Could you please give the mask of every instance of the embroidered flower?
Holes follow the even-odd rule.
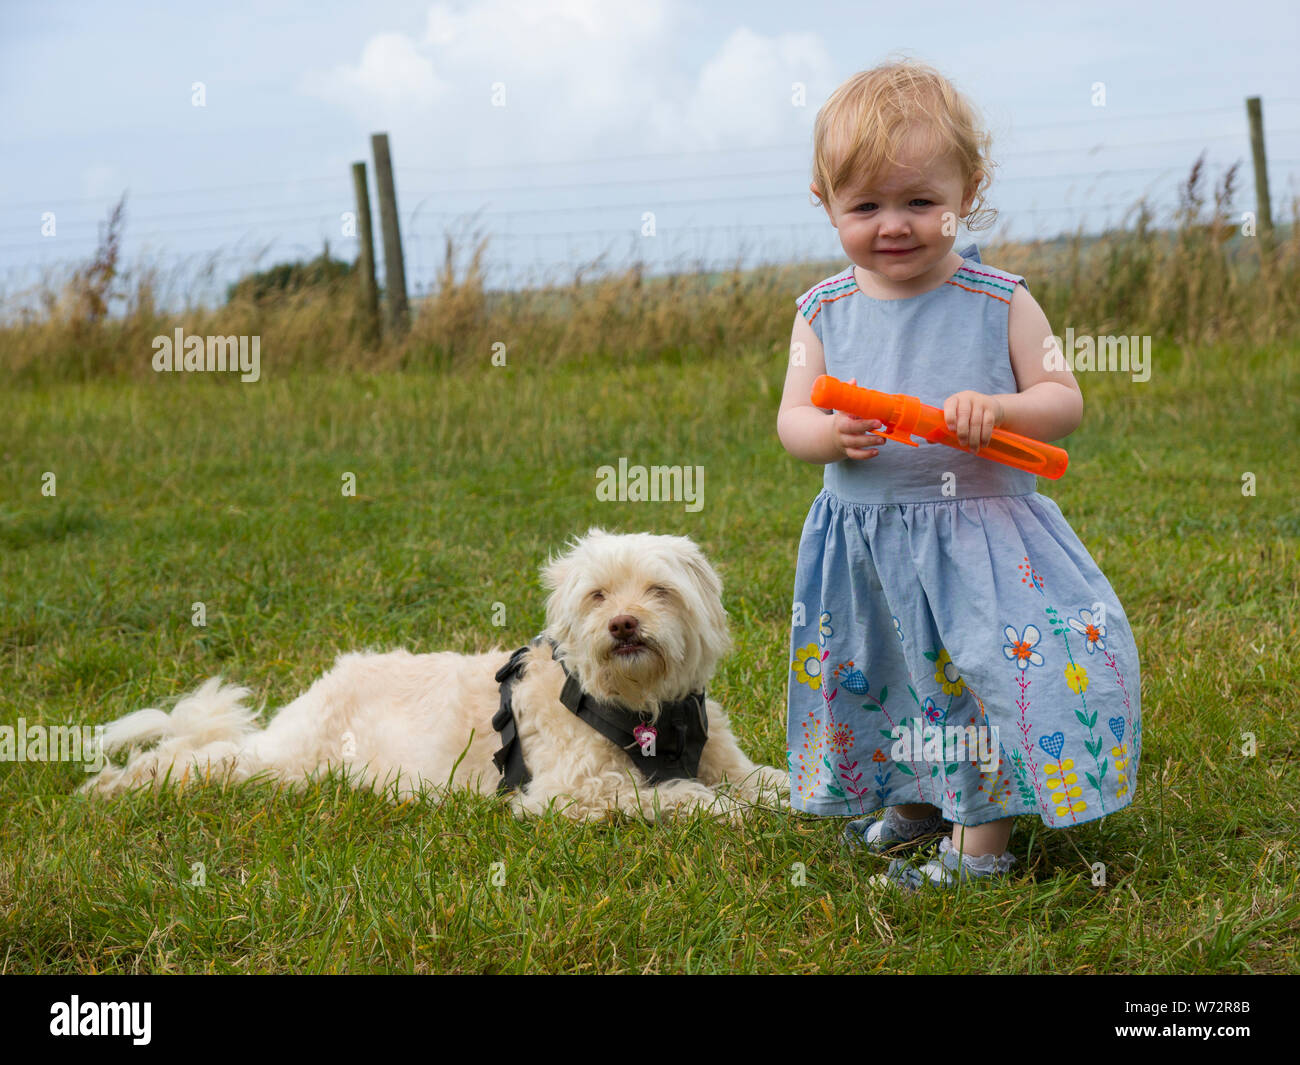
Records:
[[[941,649],[936,662],[935,682],[941,685],[944,693],[950,696],[960,696],[964,690],[964,682],[958,673],[946,649]]]
[[[830,623],[832,614],[828,611],[823,611],[820,616],[819,621],[819,640],[822,645],[825,645],[827,639],[834,635],[833,630]]]
[[[831,751],[838,753],[847,753],[853,747],[853,730],[844,724],[837,723],[831,728],[827,744]]]
[[[924,701],[923,708],[923,712],[927,721],[932,724],[941,724],[946,718],[946,709],[942,709],[936,704],[932,698],[928,697]]]
[[[1088,683],[1087,671],[1084,667],[1072,664],[1064,669],[1065,680],[1071,690],[1079,694],[1086,690]]]
[[[869,683],[863,673],[854,666],[854,662],[850,660],[849,662],[840,664],[833,670],[833,675],[839,683],[849,691],[859,695],[866,694],[869,690]]]
[[[1011,626],[1005,626],[1004,636],[1007,641],[1002,650],[1007,660],[1014,660],[1022,671],[1030,664],[1041,667],[1044,663],[1043,655],[1033,649],[1041,639],[1040,629],[1031,624],[1026,626],[1022,636]]]
[[[1093,612],[1087,609],[1081,609],[1077,619],[1073,618],[1068,619],[1069,626],[1077,632],[1084,636],[1088,653],[1092,654],[1099,649],[1105,652],[1106,648],[1105,640],[1106,627],[1100,623],[1100,618],[1095,618]]]
[[[822,675],[822,661],[821,656],[816,645],[811,644],[797,651],[792,667],[798,682],[807,684],[812,690],[820,690]]]
[[[884,762],[888,760],[882,750],[878,748],[872,756],[872,761],[878,763]]]

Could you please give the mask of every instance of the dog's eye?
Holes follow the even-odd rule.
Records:
[[[666,587],[662,585],[654,585],[649,588],[650,593],[661,596],[666,596],[670,594],[670,590]]]
[[[604,602],[605,596],[602,590],[595,590],[590,593],[591,598],[598,602]]]

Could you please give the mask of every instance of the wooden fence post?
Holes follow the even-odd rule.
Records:
[[[1271,246],[1273,229],[1262,119],[1262,109],[1260,97],[1247,97],[1246,101],[1249,124],[1256,192],[1258,232],[1266,247]]]
[[[377,285],[376,281],[372,223],[365,161],[353,163],[352,170],[359,232],[360,248],[357,267],[360,277],[360,293],[363,336],[367,344],[376,344],[380,338],[380,328]]]
[[[405,333],[408,323],[407,293],[396,200],[387,133],[374,133],[372,137],[372,148],[376,170],[376,183],[385,259],[385,286],[387,298],[387,313],[390,335],[397,337]]]

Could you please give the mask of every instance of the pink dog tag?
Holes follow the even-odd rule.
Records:
[[[654,727],[646,725],[638,725],[634,730],[634,737],[639,746],[642,755],[648,757],[654,757],[656,753],[655,746],[657,731]]]

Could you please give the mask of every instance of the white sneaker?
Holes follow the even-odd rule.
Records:
[[[868,883],[876,887],[896,886],[910,892],[926,887],[952,888],[960,880],[988,879],[1006,873],[1017,860],[1009,851],[1000,856],[992,855],[973,856],[959,855],[949,839],[942,839],[939,857],[926,862],[919,869],[910,867],[900,859],[891,860],[888,872],[870,877]]]

